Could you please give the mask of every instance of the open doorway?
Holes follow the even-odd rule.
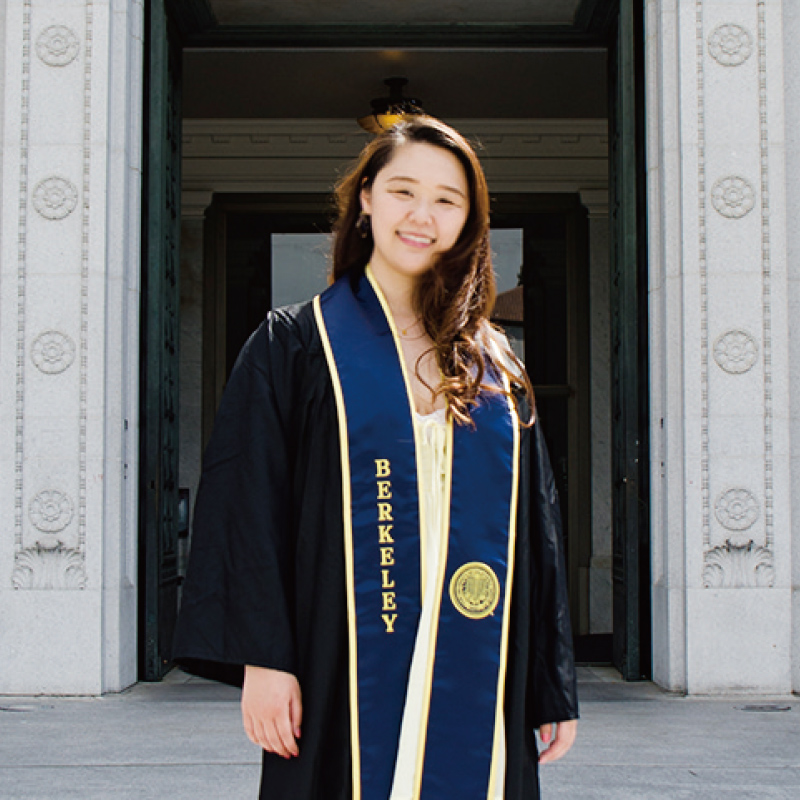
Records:
[[[313,274],[321,240],[327,229],[329,192],[338,174],[367,139],[354,120],[368,111],[370,99],[384,92],[383,79],[402,73],[425,108],[479,141],[495,205],[497,240],[522,243],[516,278],[522,280],[528,322],[520,340],[530,354],[547,338],[532,327],[553,312],[548,296],[558,296],[563,318],[548,323],[567,333],[560,346],[541,352],[533,369],[557,474],[568,517],[571,603],[576,633],[587,638],[586,659],[607,660],[611,635],[622,642],[619,653],[641,652],[650,646],[639,635],[649,622],[645,515],[612,518],[610,502],[601,510],[589,490],[602,469],[623,487],[631,470],[648,461],[628,417],[626,438],[599,435],[596,417],[599,400],[607,407],[607,429],[620,429],[617,417],[611,420],[610,377],[603,392],[588,373],[595,359],[598,327],[611,326],[614,287],[633,270],[641,290],[639,256],[616,247],[614,281],[605,278],[605,296],[593,295],[599,268],[611,272],[601,245],[638,200],[636,170],[609,182],[609,107],[626,114],[614,87],[627,86],[637,61],[619,47],[618,14],[634,19],[634,5],[626,0],[543,1],[500,21],[486,3],[459,4],[470,25],[451,25],[445,4],[423,12],[444,17],[419,24],[364,18],[364,11],[350,3],[291,10],[308,18],[288,19],[275,2],[246,6],[223,1],[167,3],[164,13],[171,21],[170,41],[183,48],[182,71],[173,96],[182,99],[183,133],[180,388],[175,424],[180,426],[179,484],[194,500],[201,450],[238,344],[266,308],[281,302],[280,263],[303,263],[302,274]],[[615,379],[641,406],[641,360],[619,362],[620,342],[638,338],[642,329],[641,294],[633,305],[624,306],[627,321],[600,359],[604,368],[620,367],[626,380]],[[614,153],[637,152],[638,131],[612,124]],[[153,537],[142,536],[142,561],[153,574],[142,576],[142,585],[158,585],[160,567],[152,562]],[[611,534],[622,543],[627,565],[639,558],[639,571],[612,570]],[[620,612],[626,623],[612,622],[612,585],[625,590]],[[146,198],[152,218],[172,213],[159,198]],[[163,628],[142,590],[142,617]],[[631,663],[626,654],[626,677],[641,677],[643,662]],[[619,456],[632,440],[639,449],[634,459]],[[641,29],[624,28],[623,35],[640,42]],[[158,413],[143,394],[144,415]],[[175,525],[163,515],[147,525]],[[637,507],[647,501],[637,480]],[[639,600],[638,612],[632,623],[627,612]],[[609,549],[598,554],[598,542],[608,539]],[[142,475],[142,485],[153,485],[154,476]],[[166,644],[159,663],[169,663]],[[598,317],[597,299],[607,307]]]

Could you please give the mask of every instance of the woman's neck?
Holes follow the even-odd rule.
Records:
[[[408,276],[400,275],[395,272],[381,268],[380,264],[370,263],[369,268],[384,296],[394,319],[400,325],[407,324],[417,317],[414,307],[414,296],[415,280]]]

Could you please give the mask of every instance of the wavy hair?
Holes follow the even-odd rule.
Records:
[[[409,143],[424,143],[446,150],[455,156],[463,168],[467,179],[469,198],[468,216],[453,248],[438,256],[432,268],[422,275],[416,286],[413,303],[431,340],[442,378],[440,387],[428,387],[437,395],[444,394],[452,418],[459,424],[473,425],[469,409],[475,406],[482,390],[501,393],[511,397],[522,393],[533,410],[533,389],[524,367],[507,346],[499,347],[489,319],[496,299],[496,286],[489,244],[489,194],[484,172],[472,147],[461,134],[440,121],[428,116],[418,116],[397,124],[368,143],[354,165],[335,186],[336,218],[333,226],[334,242],[331,280],[336,280],[347,274],[355,276],[363,272],[371,256],[374,245],[369,227],[359,224],[361,189],[371,187],[378,173],[389,164],[399,148]],[[488,371],[508,377],[511,392],[484,380]]]

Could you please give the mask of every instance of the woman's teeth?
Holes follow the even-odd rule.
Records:
[[[400,236],[403,238],[416,243],[425,244],[431,244],[435,241],[432,237],[414,234],[412,233],[402,233],[401,231]]]

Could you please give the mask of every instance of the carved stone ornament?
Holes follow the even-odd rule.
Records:
[[[714,29],[709,38],[708,43],[709,52],[718,63],[724,66],[739,66],[749,58],[753,50],[753,39],[750,33],[744,28],[735,24],[723,24]]]
[[[31,351],[31,358],[36,367],[45,374],[57,374],[63,372],[73,363],[75,355],[75,345],[72,339],[62,332],[52,330],[44,332],[37,337],[33,343]]]
[[[57,490],[47,490],[39,493],[34,497],[29,506],[29,517],[33,525],[39,530],[46,533],[53,533],[63,530],[71,522],[73,515],[73,503],[67,495]]]
[[[735,531],[742,531],[751,527],[759,517],[759,508],[757,500],[751,492],[745,489],[731,489],[718,496],[715,505],[715,514],[719,523],[727,529]]]
[[[741,218],[751,211],[755,204],[755,193],[753,187],[743,178],[736,176],[729,176],[716,182],[711,191],[711,202],[718,213],[725,217],[735,219]]]
[[[38,213],[45,218],[51,220],[63,219],[71,213],[77,205],[78,193],[77,188],[69,181],[56,175],[41,181],[34,190],[33,197],[33,204]]]
[[[751,540],[744,544],[738,545],[728,540],[724,545],[713,548],[705,554],[703,578],[705,588],[754,587],[771,587],[774,582],[773,553],[768,549],[757,545]]]
[[[45,547],[39,544],[16,553],[12,581],[14,589],[84,589],[86,585],[85,560],[81,552],[75,549],[66,547],[60,542],[54,547]]]
[[[730,330],[718,338],[714,344],[713,352],[715,361],[721,369],[731,374],[743,374],[750,370],[757,361],[758,351],[758,345],[752,336],[743,330]]]
[[[36,52],[40,59],[47,65],[57,67],[66,66],[76,58],[80,48],[80,42],[78,37],[68,26],[54,25],[46,28],[38,35],[36,42]]]

